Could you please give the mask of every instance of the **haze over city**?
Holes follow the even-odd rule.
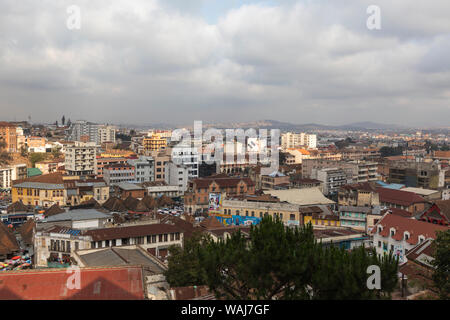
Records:
[[[270,119],[298,124],[311,123],[338,125],[367,121],[414,126],[448,126],[450,117],[450,18],[450,1],[419,2],[378,0],[376,4],[381,10],[381,30],[369,30],[366,25],[368,15],[366,9],[373,2],[364,0],[318,1],[264,1],[172,0],[62,1],[2,0],[0,6],[0,112],[4,121],[27,120],[30,115],[35,122],[53,122],[66,113],[72,120],[83,119],[99,122],[138,124],[160,123],[175,124],[192,124],[194,120],[214,121],[250,121]],[[81,29],[69,30],[65,24],[69,16],[66,10],[69,5],[78,5],[81,11]]]

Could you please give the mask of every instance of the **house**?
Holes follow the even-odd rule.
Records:
[[[265,189],[288,189],[290,185],[290,181],[289,176],[277,171],[274,172],[268,175],[262,175],[261,178],[262,188]]]
[[[368,207],[373,206],[380,206],[379,196],[376,187],[373,183],[367,182],[363,182],[361,183],[351,184],[345,185],[340,188],[338,192],[338,201],[339,205],[350,206],[364,206]]]
[[[198,210],[206,209],[208,207],[209,197],[209,193],[225,193],[228,195],[232,195],[255,194],[255,183],[249,178],[239,178],[230,177],[225,174],[220,174],[209,177],[195,179],[189,182],[188,190],[185,194],[184,200],[185,212],[194,213]]]
[[[416,214],[423,211],[427,202],[423,197],[414,193],[405,191],[389,189],[385,188],[377,188],[377,193],[378,191],[381,206],[396,208],[399,208],[411,212],[412,214]]]
[[[145,224],[129,226],[122,226],[116,227],[95,229],[86,231],[84,235],[92,237],[91,248],[103,248],[130,245],[139,245],[145,249],[154,248],[157,250],[168,249],[168,246],[175,245],[183,246],[184,231],[176,225],[156,223],[152,223],[150,224]]]
[[[220,214],[216,215],[220,222],[226,225],[245,225],[258,224],[263,217],[270,216],[273,218],[278,218],[287,225],[299,225],[300,221],[299,206],[294,204],[280,202],[278,199],[275,201],[258,201],[258,199],[252,199],[249,197],[243,200],[231,198],[223,200]]]
[[[367,231],[367,216],[372,213],[372,207],[344,206],[339,206],[339,212],[340,216],[341,226],[346,227],[350,227],[358,230]]]
[[[92,209],[76,209],[65,211],[61,213],[45,217],[44,219],[37,224],[38,230],[47,229],[51,226],[57,225],[59,226],[76,229],[83,229],[100,228],[104,226],[108,223],[113,221],[113,216],[109,213],[105,212],[105,210],[101,211],[98,209],[90,208]]]
[[[74,262],[70,259],[76,250],[85,249],[90,249],[91,238],[83,235],[81,230],[68,227],[64,227],[55,225],[45,230],[36,230],[33,243],[34,245],[34,263],[36,267],[45,267],[68,266]]]
[[[448,227],[434,224],[400,216],[398,215],[386,213],[382,219],[376,224],[371,232],[373,236],[373,245],[376,249],[377,254],[382,255],[385,253],[391,252],[398,257],[400,263],[405,262],[405,256],[412,248],[428,239],[436,239],[436,233],[439,231],[447,231]]]
[[[59,172],[36,176],[20,180],[13,181],[11,196],[12,194],[12,202],[20,201],[27,205],[44,207],[48,207],[56,203],[59,205],[65,205],[67,201],[67,193],[64,184],[63,175]]]
[[[113,192],[114,194],[122,199],[125,199],[131,196],[131,197],[136,198],[142,199],[147,193],[145,188],[139,185],[134,183],[124,182],[120,182],[113,187]]]
[[[83,180],[71,180],[65,181],[65,187],[67,195],[67,205],[76,206],[82,203],[93,199],[100,204],[103,204],[109,198],[110,188],[103,179],[87,179]]]

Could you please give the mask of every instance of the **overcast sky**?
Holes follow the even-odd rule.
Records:
[[[0,120],[26,120],[30,115],[33,122],[54,122],[64,115],[72,120],[83,119],[98,122],[149,124],[153,123],[192,124],[194,120],[215,121],[248,121],[268,119],[298,123],[344,124],[359,121],[368,121],[424,126],[450,126],[450,0],[421,1],[417,0],[315,0],[311,1],[277,0],[266,1],[246,0],[23,0],[0,0]],[[381,9],[381,30],[369,30],[366,25],[367,7],[376,3]],[[69,30],[65,24],[70,15],[65,11],[72,4],[81,8],[81,30]]]

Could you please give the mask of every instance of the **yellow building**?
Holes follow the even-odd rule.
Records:
[[[245,221],[245,217],[254,218],[262,218],[266,216],[270,216],[273,218],[277,217],[278,218],[287,225],[299,225],[300,221],[299,205],[279,202],[236,200],[223,200],[221,211],[221,216],[225,217],[238,216],[242,216]]]
[[[136,153],[130,150],[112,149],[113,150],[108,150],[99,154],[97,154],[98,158],[127,158],[136,156]]]
[[[317,206],[313,206],[309,207],[303,207],[299,209],[302,215],[304,225],[306,225],[310,222],[313,227],[324,227],[322,228],[331,227],[337,227],[341,226],[340,221],[339,215],[331,214],[330,215],[331,211],[327,214],[324,210]]]
[[[59,172],[44,175],[32,177],[25,179],[14,181],[11,192],[12,196],[12,202],[20,201],[26,205],[45,207],[49,207],[55,204],[62,206],[66,204],[67,194],[65,188],[62,174]]]
[[[167,140],[157,133],[154,133],[152,136],[143,138],[143,147],[145,152],[147,152],[158,151],[166,148],[167,146]]]

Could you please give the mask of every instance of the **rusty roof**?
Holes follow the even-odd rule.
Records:
[[[74,275],[73,273],[68,273],[66,269],[54,269],[13,271],[0,273],[0,281],[1,285],[0,296],[0,300],[141,300],[145,298],[145,291],[142,267],[132,266],[123,266],[119,267],[80,268],[80,287],[71,289],[68,284]]]

